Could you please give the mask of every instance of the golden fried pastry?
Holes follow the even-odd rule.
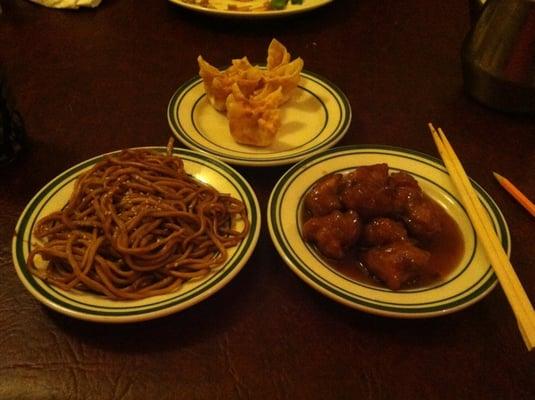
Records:
[[[235,141],[239,143],[257,146],[269,146],[274,140],[281,124],[279,107],[290,99],[292,93],[298,85],[300,78],[300,74],[304,63],[300,57],[290,62],[291,56],[283,44],[273,38],[268,49],[267,66],[264,70],[250,64],[247,57],[232,60],[232,65],[222,72],[211,65],[200,56],[198,58],[199,70],[209,102],[218,111],[227,112],[231,134]]]
[[[224,71],[221,71],[207,62],[200,55],[197,60],[199,65],[199,73],[203,81],[207,97],[214,108],[219,111],[226,111],[225,107],[226,99],[232,91],[232,85],[237,82],[244,93],[251,94],[259,87],[262,76],[261,70],[252,66],[246,58],[232,60],[232,65]]]
[[[281,125],[279,105],[282,99],[282,88],[280,87],[274,91],[265,90],[254,96],[247,97],[240,89],[239,85],[235,83],[232,87],[232,93],[228,96],[226,105],[229,122],[230,132],[235,141],[242,144],[264,147],[272,144]]]
[[[280,86],[282,89],[283,101],[281,104],[289,100],[293,92],[298,86],[300,79],[300,74],[304,64],[302,58],[298,58],[289,63],[282,64],[270,70],[266,70],[265,78],[266,84],[272,86]]]
[[[230,92],[221,84],[222,77],[222,73],[203,59],[202,56],[198,56],[199,73],[202,79],[207,97],[210,103],[216,109],[220,111],[224,110],[224,106],[226,98]]]
[[[273,38],[268,48],[267,65],[267,69],[271,70],[281,65],[288,64],[291,58],[291,56],[284,45],[277,40]]]

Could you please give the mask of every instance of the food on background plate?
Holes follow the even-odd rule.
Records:
[[[48,283],[64,290],[77,290],[94,293],[111,299],[132,300],[178,291],[187,280],[204,278],[225,263],[228,249],[236,245],[248,234],[249,224],[246,208],[241,201],[218,191],[188,174],[181,159],[171,154],[171,142],[166,154],[146,149],[129,149],[107,156],[77,178],[71,195],[65,207],[40,219],[33,230],[33,236],[40,242],[34,243],[27,262],[30,271]]]
[[[295,5],[303,4],[303,0],[269,0],[267,1],[266,2],[266,6],[270,9],[274,10],[283,9],[287,6],[289,2],[292,4],[297,4]]]
[[[348,173],[334,173],[322,178],[309,190],[304,199],[302,232],[305,240],[313,244],[324,258],[328,265],[350,277],[367,283],[382,284],[393,290],[421,287],[441,280],[456,267],[465,248],[460,230],[455,222],[442,207],[425,195],[415,178],[404,172],[390,172],[386,163],[358,167]]]
[[[303,61],[300,57],[290,61],[291,57],[285,46],[274,38],[269,45],[266,69],[251,65],[246,57],[232,60],[231,66],[222,71],[211,65],[200,56],[198,57],[199,73],[202,79],[207,97],[211,105],[220,112],[225,112],[228,118],[230,134],[237,143],[254,146],[265,147],[271,145],[274,141],[281,124],[280,107],[290,99],[293,92],[299,84],[301,71],[303,67]]]
[[[210,9],[225,9],[229,11],[240,11],[249,12],[268,11],[285,9],[289,3],[296,5],[303,4],[303,0],[229,0],[222,1],[220,0],[182,0],[183,3],[195,5]]]

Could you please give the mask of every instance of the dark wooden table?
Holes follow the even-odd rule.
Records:
[[[535,399],[535,353],[526,351],[507,300],[499,287],[478,303],[456,314],[425,320],[401,320],[368,315],[325,298],[298,279],[277,254],[264,224],[255,254],[235,279],[213,297],[179,314],[139,324],[109,325],[78,321],[53,312],[36,301],[17,280],[11,257],[11,238],[17,220],[26,203],[44,184],[68,167],[99,154],[127,147],[165,144],[171,132],[166,119],[166,105],[177,87],[197,73],[196,56],[201,54],[218,66],[244,54],[254,61],[264,60],[266,47],[272,37],[278,37],[295,54],[303,57],[307,69],[329,78],[347,94],[353,110],[352,124],[341,144],[387,144],[438,156],[426,126],[429,120],[444,128],[471,176],[485,188],[503,211],[512,235],[511,260],[533,303],[535,299],[534,220],[495,182],[491,172],[495,170],[508,177],[531,198],[535,199],[535,118],[526,116],[513,116],[489,110],[467,97],[462,89],[460,46],[470,24],[467,1],[337,1],[323,8],[290,18],[267,21],[225,20],[192,13],[163,0],[106,0],[95,10],[61,11],[44,8],[23,0],[1,1],[4,12],[0,17],[0,62],[30,138],[28,150],[14,163],[0,169],[0,399],[310,399]],[[237,168],[253,186],[264,211],[271,189],[288,167]]]

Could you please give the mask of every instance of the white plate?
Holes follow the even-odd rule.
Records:
[[[238,18],[266,18],[281,17],[300,13],[312,10],[325,5],[334,0],[304,0],[302,4],[293,4],[289,1],[287,6],[281,10],[257,11],[238,11],[228,10],[227,5],[242,6],[249,5],[253,8],[264,4],[266,0],[253,0],[250,4],[235,0],[208,0],[213,8],[204,7],[198,4],[194,4],[180,0],[169,0],[173,3],[179,6],[198,12],[209,15]],[[195,1],[199,4],[199,0]]]
[[[282,107],[282,124],[275,141],[271,146],[264,148],[243,145],[236,143],[230,134],[226,114],[217,111],[209,104],[201,78],[196,77],[182,85],[171,98],[168,108],[168,120],[171,128],[177,138],[188,147],[211,154],[229,163],[250,166],[266,166],[290,164],[335,145],[345,135],[351,120],[351,110],[348,99],[336,86],[325,79],[310,72],[302,71],[300,84],[293,94],[291,100]]]
[[[393,317],[414,318],[444,315],[464,308],[480,300],[495,287],[497,280],[482,247],[478,241],[472,224],[459,200],[448,174],[440,161],[430,156],[410,150],[383,146],[349,146],[329,150],[298,163],[285,173],[273,190],[269,200],[267,217],[270,234],[277,250],[291,269],[310,286],[327,296],[341,303],[370,313]],[[354,281],[338,273],[322,262],[313,249],[303,241],[300,229],[301,210],[304,196],[315,182],[321,177],[334,172],[348,171],[360,165],[367,165],[386,162],[393,171],[406,171],[416,178],[424,192],[444,207],[457,222],[461,230],[465,245],[465,250],[459,265],[445,280],[429,287],[411,290],[393,291]],[[510,254],[510,234],[502,213],[487,193],[476,183],[472,181],[482,203],[488,213],[505,250]]]
[[[261,220],[259,206],[254,192],[244,178],[228,165],[199,153],[183,149],[175,149],[174,153],[182,158],[187,172],[201,181],[211,185],[221,192],[228,193],[244,202],[251,224],[249,233],[237,247],[229,249],[229,257],[225,264],[206,278],[194,281],[189,281],[177,292],[147,298],[142,300],[124,301],[110,300],[97,295],[76,291],[65,291],[47,284],[29,272],[26,262],[33,241],[32,230],[37,220],[53,211],[60,209],[65,205],[72,191],[75,179],[83,172],[92,166],[104,156],[98,156],[72,167],[55,178],[37,193],[24,210],[18,222],[12,244],[13,259],[16,271],[23,284],[35,298],[47,306],[63,314],[80,319],[101,322],[117,323],[143,321],[167,315],[187,308],[209,297],[230,282],[246,263],[255,248],[259,236]],[[159,151],[166,151],[161,147],[153,147]]]

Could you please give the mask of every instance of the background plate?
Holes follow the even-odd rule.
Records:
[[[243,267],[253,252],[259,236],[261,222],[259,205],[253,190],[242,176],[226,164],[189,150],[181,149],[174,149],[174,153],[183,159],[186,171],[201,181],[211,185],[223,193],[229,193],[245,203],[251,224],[249,233],[237,247],[229,249],[229,256],[227,261],[222,267],[203,279],[186,282],[182,288],[176,292],[144,299],[128,301],[110,300],[97,295],[75,291],[67,292],[47,284],[30,273],[25,262],[32,245],[31,233],[34,225],[38,219],[51,212],[60,209],[67,201],[72,191],[75,179],[83,172],[100,160],[104,155],[93,158],[68,169],[50,182],[34,196],[23,212],[18,222],[12,244],[13,258],[16,271],[23,284],[35,298],[47,306],[68,316],[91,321],[116,323],[142,321],[167,315],[189,307],[205,299],[226,285]],[[166,148],[160,147],[151,148],[163,152]]]
[[[482,247],[477,240],[473,226],[459,200],[446,170],[440,161],[430,156],[410,150],[383,146],[349,146],[329,150],[306,159],[291,168],[277,183],[269,199],[267,220],[271,237],[279,253],[291,269],[310,286],[327,296],[343,304],[371,313],[387,316],[407,318],[429,317],[447,314],[461,309],[480,300],[495,287],[497,280]],[[300,220],[303,198],[312,185],[321,177],[330,173],[348,171],[360,165],[367,165],[387,162],[392,171],[405,171],[414,176],[426,194],[442,205],[457,222],[463,235],[465,250],[459,266],[443,281],[431,287],[400,291],[394,291],[353,281],[337,273],[322,262],[313,249],[304,242],[300,230]],[[476,183],[472,181],[478,195],[492,222],[506,252],[510,255],[510,234],[502,213],[487,193]]]
[[[334,0],[304,0],[302,4],[292,5],[290,1],[285,9],[280,10],[260,11],[233,11],[227,9],[228,4],[242,6],[248,4],[234,0],[210,0],[209,2],[214,8],[203,7],[199,5],[186,2],[182,0],[169,0],[173,3],[179,6],[198,12],[205,14],[223,17],[240,18],[267,18],[282,17],[309,11],[325,5]],[[254,7],[263,4],[265,0],[256,0],[250,4]]]

